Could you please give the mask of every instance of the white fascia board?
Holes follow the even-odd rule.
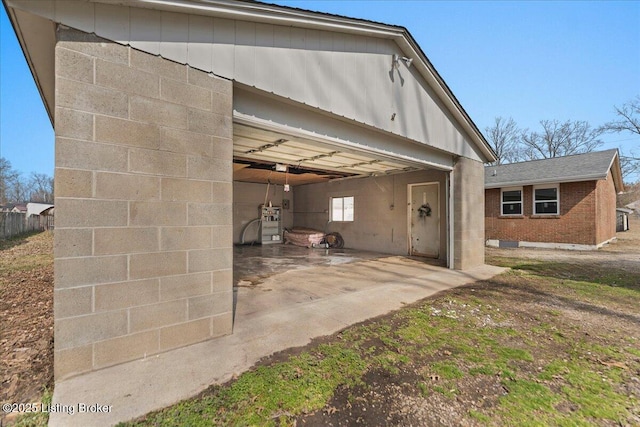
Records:
[[[620,165],[619,156],[619,151],[616,150],[616,154],[613,157],[610,163],[608,170],[611,170],[614,182],[614,185],[616,192],[624,191],[624,186],[622,174]]]
[[[535,185],[548,184],[559,184],[573,182],[581,182],[588,181],[601,180],[606,179],[606,175],[599,175],[588,175],[563,179],[554,178],[544,179],[532,181],[511,181],[499,183],[485,184],[485,189],[504,188],[504,187],[523,186]]]

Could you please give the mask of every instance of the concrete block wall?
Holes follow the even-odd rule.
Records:
[[[560,183],[560,215],[533,215],[533,186],[523,186],[523,216],[501,216],[500,209],[500,202],[501,192],[499,188],[486,190],[486,201],[485,217],[486,239],[532,242],[595,245],[609,239],[615,235],[615,190],[611,181],[611,187],[607,188],[605,181],[582,181],[584,182]],[[608,216],[604,211],[601,205],[602,201],[598,200],[598,189],[600,185],[603,190],[602,195],[614,199],[608,201],[612,207]],[[608,231],[599,236],[597,231],[602,223]]]
[[[438,170],[426,170],[387,176],[371,177],[332,181],[295,187],[296,203],[294,213],[294,223],[295,227],[311,228],[331,232],[339,232],[345,240],[345,247],[391,254],[407,255],[409,251],[408,242],[408,215],[407,211],[408,199],[408,184],[435,182],[440,183],[440,257],[445,260],[447,251],[446,194],[446,173]],[[334,222],[327,224],[329,217],[329,203],[330,197],[355,196],[354,222]]]
[[[484,168],[482,163],[468,158],[460,157],[456,162],[453,173],[454,211],[454,269],[463,270],[484,264],[485,223],[483,218],[484,206]]]
[[[140,358],[230,333],[232,329],[232,82],[85,33],[60,27],[55,52],[56,92],[55,121],[56,146],[55,173],[56,203],[54,316],[55,320],[55,375],[57,380],[73,375]]]

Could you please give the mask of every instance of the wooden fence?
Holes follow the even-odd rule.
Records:
[[[54,216],[49,216],[31,215],[30,217],[26,218],[26,213],[10,212],[2,212],[0,215],[0,239],[7,239],[20,234],[35,231],[43,231],[49,229],[53,229],[54,223]]]

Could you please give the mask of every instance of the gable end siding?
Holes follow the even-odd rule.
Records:
[[[377,128],[443,151],[479,161],[487,160],[458,121],[419,71],[417,62],[409,69],[402,61],[397,69],[392,69],[392,54],[405,55],[393,39],[363,35],[187,14],[100,3],[83,3],[81,8],[67,8],[69,2],[54,0],[51,8],[45,10],[26,0],[11,0],[11,5],[73,28],[105,38],[181,64],[187,64],[206,72],[326,111],[338,117]]]

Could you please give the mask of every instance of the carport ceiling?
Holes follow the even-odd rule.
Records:
[[[234,181],[283,183],[287,182],[291,185],[298,185],[348,177],[382,175],[417,170],[415,166],[398,161],[377,157],[368,153],[354,152],[335,145],[331,145],[240,124],[234,122]],[[283,164],[288,166],[288,174],[275,171],[275,164]]]

